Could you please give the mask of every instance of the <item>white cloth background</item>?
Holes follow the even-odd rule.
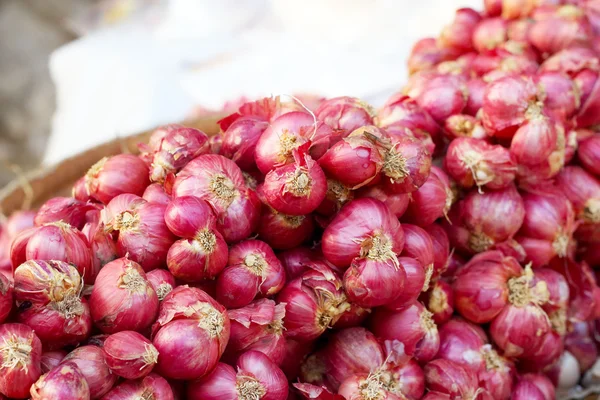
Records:
[[[165,123],[183,120],[196,106],[219,109],[224,102],[243,96],[251,98],[275,94],[312,93],[328,96],[353,95],[379,105],[406,81],[406,60],[413,43],[421,37],[437,35],[443,26],[452,20],[455,9],[465,6],[481,9],[483,0],[264,0],[165,0],[153,9],[120,24],[93,32],[55,51],[50,60],[50,71],[57,90],[57,108],[44,162],[53,163],[113,138],[138,132]]]

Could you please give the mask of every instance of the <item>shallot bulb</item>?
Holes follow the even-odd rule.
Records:
[[[326,197],[327,189],[327,181],[324,173],[320,166],[307,154],[295,149],[292,153],[294,158],[294,162],[274,169],[267,173],[263,184],[260,189],[267,204],[278,212],[289,215],[303,215],[308,214],[315,210]]]
[[[517,232],[523,223],[525,212],[523,201],[513,184],[503,189],[481,193],[477,191],[472,191],[461,201],[457,203],[451,213],[450,218],[453,224],[446,224],[448,236],[456,247],[470,253],[478,253],[487,250],[495,244],[499,244],[512,238]]]
[[[60,365],[71,364],[75,364],[85,379],[89,388],[91,398],[95,399],[101,397],[111,389],[119,378],[111,372],[106,362],[105,354],[101,348],[91,345],[87,345],[76,348],[62,360]]]
[[[230,338],[224,357],[234,360],[245,351],[252,350],[259,351],[268,356],[274,363],[278,365],[282,363],[286,354],[286,343],[283,334],[283,319],[285,315],[285,304],[276,304],[273,300],[262,299],[256,301],[245,307],[229,311],[229,315],[231,323]]]
[[[226,267],[228,253],[227,244],[221,234],[214,228],[207,228],[198,232],[195,238],[191,239],[183,239],[177,240],[170,248],[166,260],[168,269],[172,273],[174,277],[185,282],[197,282],[207,279],[213,279]]]
[[[448,173],[461,187],[468,188],[475,186],[480,187],[484,186],[490,189],[500,189],[509,185],[514,181],[517,170],[517,166],[513,157],[509,151],[500,145],[492,145],[482,140],[471,138],[457,138],[451,142],[444,160],[444,165],[445,169]]]
[[[329,178],[335,179],[344,185],[354,189],[364,186],[375,180],[382,168],[383,164],[383,156],[380,150],[374,141],[369,139],[365,133],[369,131],[364,128],[359,128],[353,132],[347,137],[338,142],[329,149],[318,161],[320,166]]]
[[[466,106],[468,97],[467,90],[464,80],[460,76],[438,73],[426,73],[430,74],[418,84],[408,88],[406,94],[417,101],[418,104],[431,115],[436,122],[443,123],[450,115],[461,113]]]
[[[597,134],[585,139],[579,143],[577,153],[579,159],[581,163],[587,171],[593,174],[598,177],[600,176],[600,161],[599,157],[600,151],[600,134]]]
[[[430,280],[430,274],[434,270],[425,271],[422,263],[414,258],[408,257],[399,257],[398,260],[405,272],[406,278],[403,290],[400,293],[393,301],[385,305],[385,307],[391,310],[399,310],[417,300],[421,293],[429,288]]]
[[[165,297],[160,306],[159,316],[153,327],[153,345],[159,353],[156,369],[161,375],[171,379],[195,379],[206,375],[214,368],[224,351],[230,335],[230,323],[226,309],[200,289],[183,286],[178,286]]]
[[[406,214],[403,216],[403,220],[421,226],[426,226],[431,224],[436,220],[447,215],[455,199],[447,174],[437,167],[432,166],[430,175],[426,182],[417,191],[410,194],[410,202],[408,206]]]
[[[187,397],[192,400],[234,400],[253,399],[286,400],[288,395],[288,385],[287,380],[281,369],[266,356],[258,351],[248,351],[240,356],[236,363],[237,371],[227,364],[219,363],[211,374],[198,381],[193,382],[188,388]]]
[[[427,388],[430,390],[430,394],[435,393],[441,395],[447,395],[446,398],[463,399],[475,399],[480,391],[478,384],[477,376],[460,365],[452,361],[441,359],[437,359],[426,364],[424,370]]]
[[[135,380],[128,380],[115,387],[102,398],[104,400],[135,400],[146,397],[163,400],[175,400],[173,391],[167,380],[160,376],[154,373],[150,373],[149,375],[141,379]]]
[[[548,378],[541,374],[524,374],[518,378],[518,381],[514,387],[512,399],[519,400],[551,400],[556,398],[554,385],[552,383]]]
[[[269,207],[263,207],[263,211],[261,215],[258,230],[259,238],[263,240],[267,243],[274,249],[282,250],[294,248],[309,240],[312,236],[315,226],[314,218],[311,215],[297,216],[288,215],[279,213]]]
[[[157,183],[153,183],[148,186],[143,193],[142,198],[149,202],[162,204],[166,205],[171,201],[170,196],[166,193],[163,185]]]
[[[95,207],[70,197],[55,197],[44,203],[39,209],[34,220],[36,226],[41,226],[47,223],[62,221],[72,226],[77,229],[82,229],[86,221],[86,213]]]
[[[571,202],[575,210],[577,218],[582,221],[583,225],[579,229],[594,229],[600,222],[600,181],[580,167],[574,166],[569,166],[564,168],[558,176],[556,181],[559,188]],[[582,236],[582,241],[590,240],[589,234],[588,237]]]
[[[45,351],[41,356],[41,370],[43,374],[47,373],[55,367],[60,364],[60,362],[64,359],[67,354],[67,352],[63,350],[54,350],[52,351]]]
[[[259,240],[249,240],[237,244],[230,249],[228,265],[217,278],[216,297],[219,302],[229,308],[237,308],[249,305],[256,296],[270,296],[280,292],[285,282],[285,271],[270,246]]]
[[[431,237],[426,230],[418,226],[410,224],[401,224],[405,234],[405,245],[401,255],[405,257],[410,257],[415,259],[421,263],[425,273],[425,280],[423,288],[423,291],[427,291],[432,277],[437,277],[441,271],[434,271],[434,252],[433,243]]]
[[[162,301],[168,293],[176,287],[175,277],[168,271],[160,269],[156,269],[151,271],[146,274],[147,279],[156,293],[159,301]]]
[[[117,246],[118,252],[121,257],[126,257],[140,264],[146,272],[156,268],[164,267],[169,249],[175,240],[174,236],[169,230],[165,222],[164,215],[167,206],[156,203],[150,203],[140,198],[133,201],[128,207],[112,216],[107,225],[107,231],[118,231]],[[113,203],[121,200],[120,195],[110,202]]]
[[[320,215],[329,216],[336,214],[341,208],[341,207],[354,198],[354,192],[348,187],[333,179],[327,179],[327,191],[324,199],[315,211]],[[368,190],[372,188],[378,189],[376,187],[373,186],[366,188]],[[376,196],[367,196],[371,198]],[[401,208],[402,204],[397,207]],[[401,204],[401,200],[397,201]]]
[[[255,149],[260,137],[268,126],[267,122],[255,117],[248,116],[239,118],[228,127],[223,134],[223,142],[220,153],[233,161],[243,170],[247,170],[255,167]]]
[[[15,270],[15,298],[18,309],[18,320],[34,329],[37,335],[46,345],[50,345],[56,348],[69,344],[75,344],[87,338],[91,330],[91,322],[90,309],[86,300],[80,296],[83,289],[83,281],[76,268],[71,265],[61,261],[27,261]]]
[[[257,229],[260,213],[260,202],[253,190],[247,189],[241,170],[234,162],[219,155],[201,155],[189,163],[178,173],[173,186],[173,197],[188,196],[195,196],[207,201],[215,211],[217,216],[217,228],[228,243],[240,241],[250,236]]]
[[[66,262],[72,264],[76,267],[80,274],[84,276],[88,282],[93,282],[93,277],[91,263],[91,255],[87,239],[80,231],[68,224],[60,221],[58,222],[51,222],[37,228],[28,239],[25,249],[25,255],[27,260],[57,260]],[[15,269],[19,265],[13,265]]]
[[[125,193],[129,193],[141,196],[149,183],[148,171],[145,162],[136,156],[129,154],[119,154],[109,158],[105,157],[91,167],[85,176],[85,185],[87,192],[93,198],[105,204],[106,204],[116,196]]]
[[[432,320],[432,313],[427,310],[420,302],[416,301],[397,311],[389,311],[381,309],[376,311],[371,322],[371,328],[373,332],[380,340],[389,341],[396,341],[404,343],[404,350],[407,355],[412,355],[420,362],[428,362],[434,358],[439,348],[440,340],[436,323]]]
[[[478,24],[473,33],[473,45],[477,51],[481,53],[487,50],[492,50],[499,46],[507,40],[507,22],[501,18],[487,18],[489,19],[484,19]]]
[[[165,222],[170,231],[175,235],[182,238],[192,239],[198,235],[203,229],[210,228],[215,228],[217,223],[217,218],[209,203],[197,197],[191,196],[181,196],[171,200],[166,207],[164,215]]]
[[[375,121],[376,125],[387,130],[391,134],[395,127],[399,127],[406,128],[414,132],[422,132],[432,137],[437,137],[440,127],[429,113],[418,105],[416,101],[407,96],[402,93],[398,93],[388,99],[382,109],[379,110]]]
[[[342,280],[326,265],[314,263],[301,276],[288,282],[277,296],[278,303],[287,305],[284,320],[284,336],[300,341],[307,341],[314,340],[337,322],[344,312],[351,308],[343,289]]]
[[[577,360],[580,368],[580,372],[583,373],[591,368],[592,368],[598,357],[598,350],[594,338],[595,333],[588,322],[577,322],[572,325],[572,330],[565,338],[565,347]]]
[[[580,94],[575,82],[564,73],[552,71],[540,73],[536,78],[537,83],[542,93],[545,106],[553,115],[563,120],[570,118],[580,106]]]
[[[436,324],[440,325],[448,321],[452,316],[454,309],[454,298],[451,285],[442,280],[438,280],[427,293],[425,304],[428,310],[433,314],[432,318]]]
[[[335,137],[340,139],[346,136],[354,130],[364,126],[373,124],[373,111],[371,107],[359,99],[353,97],[344,96],[324,100],[315,111],[315,115],[318,120],[322,121],[333,129]]]
[[[90,307],[93,320],[96,326],[106,333],[113,333],[125,330],[143,330],[149,327],[156,318],[159,303],[156,293],[148,281],[144,272],[140,265],[126,258],[120,258],[105,265],[98,275],[90,297]]]
[[[454,48],[458,50],[466,52],[473,48],[472,35],[475,28],[481,19],[480,14],[474,10],[469,8],[462,8],[457,10],[453,22],[445,27],[440,34],[440,42],[446,47]]]
[[[163,183],[167,175],[176,173],[190,161],[198,156],[209,152],[209,147],[208,136],[203,132],[193,128],[181,127],[168,131],[161,141],[154,153],[150,167],[150,181]]]
[[[399,218],[403,216],[409,205],[409,201],[411,200],[411,195],[407,193],[392,193],[387,189],[379,185],[374,185],[363,188],[357,192],[357,197],[370,197],[379,200],[385,204],[395,216]],[[412,197],[414,200],[414,195],[419,192],[414,192]]]
[[[564,5],[556,8],[555,12],[544,18],[539,18],[533,24],[529,30],[528,38],[533,45],[542,53],[547,53],[552,54],[564,49],[572,47],[588,47],[592,39],[592,31],[587,18],[583,10],[573,5]]]
[[[71,399],[90,400],[90,391],[87,383],[82,374],[74,363],[66,363],[57,367],[39,378],[30,389],[31,396],[31,400],[59,399]]]
[[[117,375],[129,379],[136,379],[141,378],[149,374],[158,361],[158,352],[152,343],[139,333],[132,331],[123,331],[110,335],[106,340],[103,348],[106,358],[106,363],[112,372]]]
[[[450,242],[445,230],[438,224],[432,224],[425,227],[424,228],[428,233],[432,240],[434,260],[433,263],[433,270],[442,275],[447,269],[450,255]]]
[[[383,203],[377,200],[369,198],[359,198],[344,206],[324,231],[322,239],[322,251],[327,260],[338,267],[345,268],[351,264],[354,258],[358,257],[397,264],[396,254],[401,253],[404,245],[404,233],[397,219]]]
[[[341,383],[354,374],[366,374],[377,369],[382,366],[385,360],[384,351],[373,334],[364,328],[360,327],[348,328],[337,332],[331,336],[326,346],[323,350],[323,371],[326,381],[330,384],[332,389],[337,390]],[[311,371],[307,371],[311,364],[307,361],[303,367],[306,373],[316,373],[317,370]]]
[[[26,325],[14,323],[0,324],[0,393],[10,398],[27,398],[30,394],[30,388],[37,380],[41,374],[41,363],[42,345],[40,340],[31,328]]]
[[[572,236],[576,226],[574,209],[564,194],[552,192],[553,193],[525,193],[522,198],[525,209],[525,217],[518,235],[517,240],[525,250],[528,261],[532,262],[534,268],[546,265],[555,257],[563,258],[568,255],[573,244]]]
[[[452,140],[463,137],[484,140],[488,137],[480,121],[476,118],[470,115],[462,114],[451,115],[445,122],[444,125],[446,135]]]

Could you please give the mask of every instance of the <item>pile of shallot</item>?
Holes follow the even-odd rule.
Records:
[[[154,131],[138,155],[122,154],[100,159],[73,187],[73,197],[51,198],[36,211],[15,212],[0,226],[0,398],[139,400],[262,400],[311,399],[331,400],[552,399],[574,386],[599,381],[600,292],[593,267],[600,267],[600,1],[522,0],[486,0],[484,12],[461,8],[439,37],[420,40],[411,52],[409,83],[378,110],[352,97],[311,100],[268,98],[243,104],[237,112],[219,121],[220,133],[211,137],[196,129],[171,124]]]

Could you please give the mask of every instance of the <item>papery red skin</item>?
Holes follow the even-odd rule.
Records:
[[[95,165],[86,173],[85,182],[86,188],[91,197],[105,204],[118,195],[124,193],[132,193],[141,196],[146,188],[149,184],[148,172],[146,164],[139,158],[131,154],[119,154],[100,161],[100,169],[96,171],[97,165]]]
[[[463,188],[470,188],[476,185],[480,186],[484,186],[490,189],[501,189],[508,186],[514,181],[517,170],[517,166],[513,155],[505,148],[499,145],[492,145],[482,140],[471,138],[457,138],[451,142],[444,160],[444,168],[453,179]],[[471,169],[467,163],[473,156],[480,158]]]
[[[292,154],[292,149],[311,141],[311,137],[315,131],[315,121],[311,115],[305,112],[296,111],[285,114],[272,121],[262,134],[258,140],[255,151],[255,159],[258,169],[264,174],[266,174],[277,166],[285,165],[293,161]],[[282,140],[288,138],[287,137],[294,138],[292,148],[284,147]],[[321,125],[317,124],[317,135],[319,135],[319,128],[323,131],[332,131],[327,125]]]
[[[167,175],[176,173],[190,161],[199,155],[209,153],[209,137],[203,132],[197,129],[185,127],[179,127],[179,128],[171,130],[163,137],[153,156],[152,162],[150,166],[150,180],[156,182],[163,182]]]
[[[434,260],[433,262],[434,266],[434,270],[439,276],[443,273],[447,267],[448,259],[450,255],[450,244],[449,239],[444,229],[438,224],[432,224],[424,227],[424,230],[428,233],[432,240]]]
[[[152,328],[153,334],[153,343],[159,353],[159,359],[155,370],[163,376],[173,379],[196,379],[209,373],[214,367],[223,353],[229,338],[230,322],[225,308],[200,289],[183,286],[178,286],[165,297],[161,304],[159,316]],[[206,318],[206,311],[219,317],[219,326],[214,326],[220,330],[214,336],[201,325]],[[182,354],[185,356],[182,362]]]
[[[452,396],[452,398],[468,398],[474,395],[478,388],[478,384],[476,375],[467,370],[458,364],[448,360],[438,359],[425,364],[424,370],[427,388],[432,391]]]
[[[429,311],[433,313],[432,318],[436,324],[440,325],[446,322],[451,318],[454,311],[454,297],[452,288],[450,284],[442,280],[437,280],[426,294],[426,300],[424,303]]]
[[[375,120],[376,125],[390,131],[392,127],[400,127],[407,128],[412,131],[419,132],[419,131],[427,133],[432,137],[436,137],[439,133],[440,127],[429,113],[418,105],[416,101],[402,93],[397,93],[388,99],[384,105],[379,111]]]
[[[503,357],[498,360],[499,366],[495,366],[491,368],[482,370],[478,376],[480,382],[480,386],[487,390],[487,391],[493,399],[509,399],[513,390],[513,385],[516,372],[514,364],[506,358]]]
[[[342,208],[325,230],[322,237],[322,248],[323,254],[328,261],[337,266],[343,268],[349,266],[354,258],[360,256],[363,241],[376,234],[383,235],[392,242],[392,250],[397,254],[401,253],[404,246],[404,233],[397,219],[383,203],[375,199],[367,198],[362,198],[355,200]]]
[[[370,374],[364,373],[362,374],[358,374],[352,375],[342,382],[338,390],[338,394],[342,396],[346,399],[362,399],[366,398],[363,391],[367,384],[367,380]],[[384,387],[380,387],[377,392],[378,399],[387,400],[401,400],[405,397],[402,394],[398,395],[393,394]]]
[[[280,327],[276,328],[274,326],[281,324],[285,313],[285,304],[276,304],[274,301],[266,299],[260,299],[243,308],[229,311],[229,317],[231,322],[230,333],[230,338],[224,355],[224,359],[234,362],[244,351],[253,350],[259,351],[268,356],[275,364],[279,365],[283,362],[286,355],[286,341],[283,335],[283,331]]]
[[[160,269],[156,269],[147,273],[146,277],[148,281],[157,294],[159,301],[163,301],[165,295],[177,286],[176,283],[175,278],[169,271]]]
[[[269,245],[264,242],[256,240],[250,240],[236,244],[230,249],[228,265],[217,278],[217,301],[229,308],[238,308],[248,305],[257,296],[270,296],[279,292],[285,283],[285,271]],[[262,258],[266,264],[264,273],[258,274],[252,270],[252,266],[245,263],[245,259],[250,256],[256,256]]]
[[[279,250],[284,250],[296,247],[309,240],[312,235],[315,228],[314,218],[310,215],[300,216],[290,216],[278,213],[267,206],[263,208],[258,227],[258,232],[259,238],[265,241],[273,248]]]
[[[546,109],[550,110],[557,116],[564,120],[571,117],[580,106],[580,95],[578,89],[573,81],[566,74],[559,72],[543,72],[537,75],[536,81],[543,94],[543,98]]]
[[[298,151],[293,151],[294,163],[275,168],[266,174],[264,182],[261,187],[261,192],[268,205],[277,211],[284,214],[291,215],[304,215],[313,212],[322,202],[325,199],[327,190],[327,181],[324,173],[320,166],[308,155]],[[309,179],[309,186],[307,195],[296,195],[291,191],[294,189],[289,187],[288,182],[298,172],[302,173]]]
[[[316,209],[315,212],[324,216],[331,216],[337,213],[341,207],[354,198],[355,192],[334,179],[327,179],[327,189],[325,198]],[[366,188],[374,187],[372,185]]]
[[[67,354],[67,352],[63,350],[53,350],[51,351],[46,351],[42,353],[41,358],[41,369],[43,375],[48,372],[55,367],[60,364]]]
[[[250,350],[241,355],[236,363],[238,370],[255,377],[265,388],[267,393],[261,398],[267,400],[286,400],[288,392],[288,386],[287,379],[279,367],[274,363],[265,355],[257,351]]]
[[[64,365],[66,363],[75,364],[85,379],[89,388],[91,398],[100,398],[110,390],[116,383],[118,377],[112,373],[106,363],[105,354],[101,348],[91,345],[87,345],[76,348],[63,358],[60,365]]]
[[[402,228],[404,232],[405,244],[401,254],[404,257],[410,257],[415,259],[420,262],[427,274],[428,269],[433,269],[434,265],[434,249],[431,237],[426,230],[416,225],[402,223]]]
[[[511,142],[510,151],[518,165],[525,165],[530,167],[535,166],[547,161],[551,154],[556,150],[559,132],[558,133],[553,120],[542,116],[530,119],[520,126],[515,133]]]
[[[14,294],[14,289],[13,282],[3,274],[0,274],[0,323],[2,323],[6,320],[10,313],[12,309]]]
[[[109,262],[119,257],[118,256],[117,246],[110,234],[105,231],[105,226],[101,223],[97,227],[93,236],[89,240],[89,244],[92,257],[92,265],[90,269],[85,272],[83,278],[88,285],[94,282],[101,268]]]
[[[329,341],[324,350],[324,360],[325,364],[327,381],[332,385],[332,389],[337,390],[340,384],[350,376],[354,374],[363,373],[368,373],[377,369],[383,364],[385,357],[383,350],[372,333],[361,327],[349,328],[337,332],[331,336]]]
[[[153,203],[157,203],[167,205],[171,200],[170,196],[166,193],[164,187],[157,183],[151,183],[145,190],[142,196],[146,201]]]
[[[577,155],[578,153],[578,158],[581,163],[587,171],[597,176],[600,176],[600,134],[596,134],[580,142],[579,145]]]
[[[453,281],[455,273],[463,266],[466,262],[465,258],[456,252],[452,250],[448,258],[444,269],[442,275],[445,278],[449,278]]]
[[[364,308],[374,307],[389,304],[394,301],[403,290],[407,278],[405,270],[401,264],[389,259],[385,260],[372,260],[368,258],[356,258],[353,261],[350,266],[345,272],[343,276],[344,288],[350,302]]]
[[[408,61],[408,69],[411,74],[419,71],[431,69],[434,66],[440,62],[446,60],[451,59],[455,56],[450,49],[445,49],[438,45],[436,38],[425,38],[416,42],[411,50]]]
[[[79,297],[83,284],[82,280],[75,267],[62,261],[29,261],[19,266],[15,271],[14,295],[18,312],[18,320],[34,329],[38,337],[48,346],[56,348],[69,344],[75,344],[87,338],[91,330],[91,319],[89,307],[86,300]],[[80,308],[76,312],[72,309],[69,313],[60,311],[60,302],[67,296],[74,296],[71,306],[75,307],[77,301]]]
[[[114,388],[101,399],[106,400],[134,400],[144,395],[149,395],[161,400],[175,400],[173,392],[167,380],[155,373],[152,373],[147,376],[138,380],[127,380]]]
[[[307,383],[293,383],[293,387],[299,392],[302,397],[307,399],[326,400],[344,400],[345,398],[341,395],[332,393],[327,387],[314,385]],[[293,400],[295,397],[288,397],[288,400]]]
[[[361,134],[361,129],[359,128],[348,137],[341,140],[331,147],[318,161],[319,165],[328,177],[332,178],[353,189],[361,187],[373,181],[377,176],[381,170],[383,162],[383,157],[376,144],[365,137]]]
[[[372,186],[368,186],[361,189],[357,192],[357,197],[370,197],[379,200],[384,203],[397,218],[401,218],[404,214],[408,207],[412,196],[407,193],[392,193],[384,188],[380,185],[374,185]],[[413,199],[418,191],[412,193]]]
[[[87,240],[81,232],[67,224],[64,224],[60,223],[50,223],[37,228],[37,231],[29,238],[26,248],[26,256],[27,260],[57,260],[67,262],[76,266],[80,274],[84,275],[86,271],[91,271],[91,254]]]
[[[135,209],[146,203],[144,199],[134,194],[127,193],[116,196],[107,204],[101,212],[100,222],[108,225],[112,224],[115,217],[123,212]]]
[[[401,394],[409,400],[416,400],[421,399],[425,390],[425,379],[423,370],[415,360],[410,360],[402,365],[398,365],[388,364],[393,380],[398,384]]]
[[[407,93],[410,97],[414,98],[420,106],[430,114],[437,123],[441,123],[451,115],[461,113],[466,106],[468,97],[466,85],[461,79],[451,75],[442,75],[440,74],[427,80],[423,86],[417,90],[412,90]]]
[[[424,288],[426,281],[425,271],[421,263],[413,257],[399,257],[398,260],[401,264],[406,274],[406,278],[404,288],[396,298],[391,302],[385,305],[386,308],[390,310],[400,310],[409,304],[417,300]]]
[[[525,121],[525,113],[531,102],[536,101],[538,94],[538,90],[532,79],[521,76],[508,76],[490,83],[486,89],[482,107],[483,115],[482,120],[487,130],[493,134],[499,134],[508,129],[513,129]]]
[[[532,285],[536,285],[540,281],[545,282],[549,295],[549,300],[542,305],[543,308],[548,311],[554,311],[568,308],[570,290],[566,278],[560,273],[554,270],[547,268],[539,268],[534,270],[534,276],[532,281]]]
[[[501,312],[495,317],[490,326],[490,334],[493,340],[499,348],[503,350],[503,354],[508,357],[518,357],[524,355],[537,349],[541,344],[545,335],[552,329],[548,317],[541,307],[532,303],[530,303],[523,307],[519,307],[509,304],[503,308]]]
[[[371,331],[381,340],[396,340],[404,343],[404,350],[407,355],[413,355],[416,360],[420,362],[428,362],[434,358],[439,348],[440,340],[436,324],[431,319],[432,327],[428,327],[421,321],[421,317],[424,312],[428,312],[420,302],[416,301],[397,311],[390,311],[382,309],[376,310],[371,321]]]
[[[590,207],[591,203],[600,197],[600,181],[582,168],[578,166],[566,166],[557,177],[556,183],[558,187],[572,203],[576,211],[578,218],[583,219],[584,222],[594,222],[595,217],[587,218],[583,213],[586,207]]]
[[[85,179],[86,181],[85,175],[76,181],[73,186],[71,193],[74,199],[85,202],[92,200],[86,186]]]
[[[113,333],[124,330],[142,330],[148,327],[156,318],[159,303],[156,293],[148,281],[144,272],[140,265],[126,258],[120,258],[105,265],[98,275],[90,299],[90,310],[95,325],[105,333]],[[135,292],[131,292],[125,287],[121,287],[122,276],[129,273],[140,281],[141,285]]]
[[[24,366],[14,367],[10,368],[0,366],[0,393],[10,398],[24,399],[29,397],[29,390],[31,386],[41,376],[41,363],[42,345],[39,339],[32,329],[23,324],[13,323],[7,323],[0,326],[0,337],[4,340],[13,337],[21,343],[31,346],[31,350]],[[0,354],[0,365],[6,362],[4,355]]]
[[[370,314],[371,310],[367,308],[364,308],[354,303],[350,303],[350,308],[343,312],[333,326],[336,329],[341,329],[359,326],[363,325],[363,322],[367,319]]]
[[[151,342],[142,335],[133,331],[122,331],[111,335],[106,339],[103,349],[107,365],[114,374],[127,379],[136,379],[141,378],[149,374],[156,363],[144,358],[145,354],[152,354],[153,351],[157,353]]]
[[[177,241],[170,247],[166,260],[168,269],[176,278],[186,282],[199,282],[205,279],[213,279],[227,266],[227,244],[219,232],[214,229],[205,233],[216,239],[211,251],[202,246],[201,241],[194,239],[181,239]]]
[[[314,344],[313,342],[301,342],[290,338],[286,338],[285,343],[285,353],[283,361],[279,366],[289,380],[294,380],[299,377],[301,365],[304,360],[310,353],[313,350]]]
[[[253,191],[246,188],[242,172],[234,162],[219,155],[202,155],[193,160],[177,174],[173,188],[173,197],[188,196],[195,196],[207,201],[214,209],[218,219],[217,226],[228,243],[237,242],[250,236],[256,229],[258,224],[260,208],[260,202]],[[211,182],[216,176],[226,180],[227,184],[231,186],[232,198],[220,197],[211,190]]]
[[[581,373],[583,373],[591,368],[597,360],[598,352],[593,336],[595,333],[591,328],[590,324],[586,322],[577,322],[572,325],[572,331],[567,334],[565,338],[565,349],[571,353],[577,360],[580,367]]]
[[[463,112],[470,115],[475,116],[481,108],[483,104],[485,89],[487,87],[487,83],[480,79],[475,78],[470,80],[466,83],[468,92],[469,94],[467,102]]]
[[[569,258],[565,259],[555,259],[550,263],[549,267],[563,275],[568,281],[570,294],[568,315],[570,320],[575,321],[584,321],[593,317],[596,305],[595,290],[597,286],[593,273],[588,265],[584,262],[578,263]]]
[[[286,312],[284,320],[285,336],[300,341],[312,341],[318,337],[331,325],[335,323],[340,316],[348,307],[340,278],[329,267],[316,264],[300,277],[290,281],[286,284],[277,297],[277,303],[286,303]],[[320,313],[325,311],[330,312],[331,320],[326,324],[320,324]],[[343,307],[343,309],[336,309],[333,314],[329,307]],[[331,299],[332,305],[328,304]]]
[[[215,154],[220,154],[222,146],[223,135],[220,133],[213,135],[209,137],[209,141],[210,153]]]
[[[499,251],[488,251],[475,256],[456,272],[456,277],[453,285],[455,300],[455,307],[458,313],[470,321],[480,324],[490,322],[501,312],[508,303],[508,290],[507,283],[510,278],[517,277],[522,274],[522,269],[518,262],[512,257],[504,257]]]
[[[455,317],[441,326],[439,331],[440,339],[440,347],[436,358],[449,360],[477,373],[482,373],[486,368],[486,364],[481,351],[482,346],[486,345],[488,341],[485,333],[481,327],[459,318]]]
[[[401,173],[399,177],[395,175],[398,171],[389,171],[384,167],[382,171],[385,177],[384,182],[385,187],[392,193],[412,193],[419,189],[426,181],[429,176],[432,161],[431,156],[423,144],[417,139],[409,137],[393,137],[390,151],[401,155],[404,161],[404,167],[406,174]]]
[[[44,375],[31,387],[30,391],[32,400],[59,399],[73,399],[90,400],[90,390],[82,374],[74,363],[65,363]]]
[[[525,209],[525,217],[518,236],[517,240],[524,248],[528,256],[528,260],[532,262],[534,268],[546,265],[555,257],[566,257],[573,242],[572,235],[576,226],[574,208],[563,193],[527,193],[523,194],[523,201]]]
[[[186,394],[188,399],[193,400],[208,400],[212,399],[233,400],[238,400],[238,394],[236,388],[236,371],[232,366],[219,362],[211,373],[201,379],[193,381],[188,385]]]
[[[255,166],[255,162],[254,158],[256,145],[260,137],[268,126],[267,122],[255,117],[248,116],[239,118],[226,129],[223,134],[223,144],[219,153],[233,161],[241,168],[245,170],[249,169]]]
[[[472,9],[468,8],[461,8],[456,11],[454,21],[443,29],[440,35],[440,40],[442,45],[463,51],[470,51],[473,47],[471,38],[474,29],[481,19],[479,13]]]
[[[523,399],[542,400],[551,400],[555,398],[555,389],[553,384],[548,378],[541,374],[525,374],[520,376],[515,388],[513,397],[519,400]]]
[[[201,230],[205,228],[215,228],[217,223],[217,219],[209,203],[197,197],[191,196],[180,196],[170,201],[166,207],[164,216],[165,222],[170,231],[175,235],[182,238],[192,238]]]
[[[318,253],[307,247],[296,247],[279,253],[278,252],[277,256],[286,272],[286,277],[288,281],[296,278],[300,276],[310,268],[309,266],[315,263],[324,262],[319,259]]]
[[[315,115],[318,120],[322,121],[333,129],[336,133],[336,137],[340,139],[346,136],[354,130],[366,125],[372,125],[373,123],[370,107],[359,99],[353,97],[343,96],[328,99],[322,102],[315,111]]]
[[[599,61],[593,49],[581,47],[576,47],[574,48],[564,49],[548,57],[541,66],[541,71],[558,71],[563,72],[572,77],[576,75],[580,72],[586,69],[596,70],[599,64]]]
[[[561,8],[558,8],[553,15],[546,18],[535,21],[529,30],[528,35],[529,41],[542,53],[556,53],[561,50],[573,47],[589,47],[592,35],[591,28],[583,13],[580,16],[568,15],[561,16]]]
[[[474,29],[472,38],[474,47],[478,52],[482,52],[496,48],[507,40],[507,22],[501,18],[489,18],[487,19],[483,19]]]
[[[39,209],[34,220],[36,226],[40,226],[50,222],[62,221],[69,224],[77,229],[81,229],[85,223],[85,213],[94,207],[80,201],[69,197],[55,197],[44,203]]]

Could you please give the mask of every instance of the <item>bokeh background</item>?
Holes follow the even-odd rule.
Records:
[[[406,78],[405,61],[413,43],[421,37],[435,35],[453,18],[454,10],[462,6],[481,8],[481,0],[261,0],[0,0],[0,188],[15,177],[16,173],[59,161],[91,146],[165,123],[224,110],[241,98],[251,99],[260,96],[310,93],[322,96],[352,95],[360,97],[376,106],[401,87]]]

